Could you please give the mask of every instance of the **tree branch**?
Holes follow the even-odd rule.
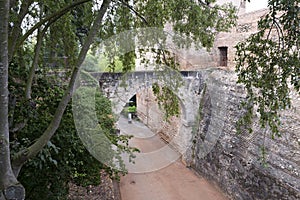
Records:
[[[200,0],[201,1],[197,1],[198,3],[205,7],[209,8],[213,8],[214,7],[210,6],[210,3],[204,2]]]
[[[44,147],[54,134],[59,126],[64,112],[73,94],[76,80],[79,75],[80,71],[80,67],[83,62],[91,44],[92,44],[96,35],[98,31],[101,26],[104,15],[106,12],[111,1],[112,0],[103,0],[101,7],[88,35],[79,55],[75,66],[72,73],[70,81],[68,87],[65,92],[65,93],[58,106],[51,122],[48,127],[39,139],[32,145],[28,148],[19,152],[14,156],[13,161],[13,165],[14,171],[17,176],[23,164],[28,160],[36,156],[39,151]]]
[[[122,0],[119,0],[119,2],[120,2],[128,8],[133,12],[135,13],[135,15],[139,17],[144,23],[148,25],[149,24],[147,20],[140,14],[131,6],[127,3]]]
[[[274,19],[274,23],[277,31],[278,41],[279,50],[282,42],[282,48],[284,49],[285,44],[284,37],[283,39],[284,34],[282,29],[279,24],[276,20],[277,19]]]
[[[39,58],[39,54],[41,49],[43,38],[44,35],[48,27],[46,28],[42,29],[44,30],[38,32],[37,41],[35,48],[33,62],[32,61],[32,66],[30,68],[29,74],[26,85],[25,92],[25,96],[26,100],[32,99],[31,98],[31,91],[33,79],[35,75],[35,71],[37,67]]]

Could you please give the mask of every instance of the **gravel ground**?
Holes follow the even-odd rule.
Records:
[[[114,196],[114,191],[113,182],[106,173],[102,172],[101,173],[101,184],[97,186],[92,186],[84,187],[78,186],[74,184],[70,184],[70,190],[68,198],[70,200],[117,200]]]

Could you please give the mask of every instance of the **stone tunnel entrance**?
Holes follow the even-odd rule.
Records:
[[[128,101],[136,94],[137,108],[137,112],[139,119],[156,133],[160,135],[164,140],[170,143],[176,150],[182,154],[184,161],[186,158],[186,153],[188,149],[190,149],[193,125],[195,124],[196,115],[198,114],[199,100],[200,93],[203,88],[203,80],[201,76],[198,72],[190,71],[174,72],[146,71],[142,72],[141,71],[124,74],[118,73],[101,73],[92,75],[99,80],[100,88],[113,103],[114,114],[119,115]],[[164,119],[164,114],[155,102],[155,98],[152,92],[152,84],[157,83],[160,85],[166,85],[172,87],[176,76],[180,76],[182,80],[182,84],[173,92],[178,98],[180,106],[180,116],[171,118],[168,124]],[[163,76],[163,80],[162,82],[161,76]]]
[[[154,94],[153,95],[152,87],[147,87],[139,90],[133,96],[128,98],[121,112],[121,116],[126,118],[128,121],[128,107],[134,104],[136,108],[136,113],[132,116],[133,120],[137,120],[147,126],[154,134],[158,136],[166,143],[170,144],[180,152],[184,152],[184,148],[186,148],[186,144],[183,142],[188,140],[183,138],[187,135],[191,135],[191,130],[186,128],[185,120],[185,116],[186,112],[182,101],[177,97],[179,100],[179,104],[180,112],[178,116],[173,116],[166,120],[164,116],[164,112],[162,108],[159,107],[158,103]]]
[[[137,115],[139,119],[155,133],[159,135],[164,141],[168,143],[174,140],[180,140],[180,129],[183,122],[184,116],[184,108],[181,101],[179,106],[180,108],[180,112],[179,116],[172,116],[167,120],[165,119],[164,114],[164,109],[159,106],[155,96],[151,88],[146,88],[136,94],[137,98]],[[179,141],[175,142],[179,144]]]

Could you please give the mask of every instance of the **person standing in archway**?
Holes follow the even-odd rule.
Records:
[[[134,102],[130,101],[128,107],[128,123],[132,123],[132,120],[133,116],[136,112],[136,107]]]

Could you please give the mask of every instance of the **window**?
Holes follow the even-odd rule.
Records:
[[[228,51],[228,47],[218,47],[219,51],[220,58],[219,65],[222,66],[227,66],[228,56],[227,58]]]

